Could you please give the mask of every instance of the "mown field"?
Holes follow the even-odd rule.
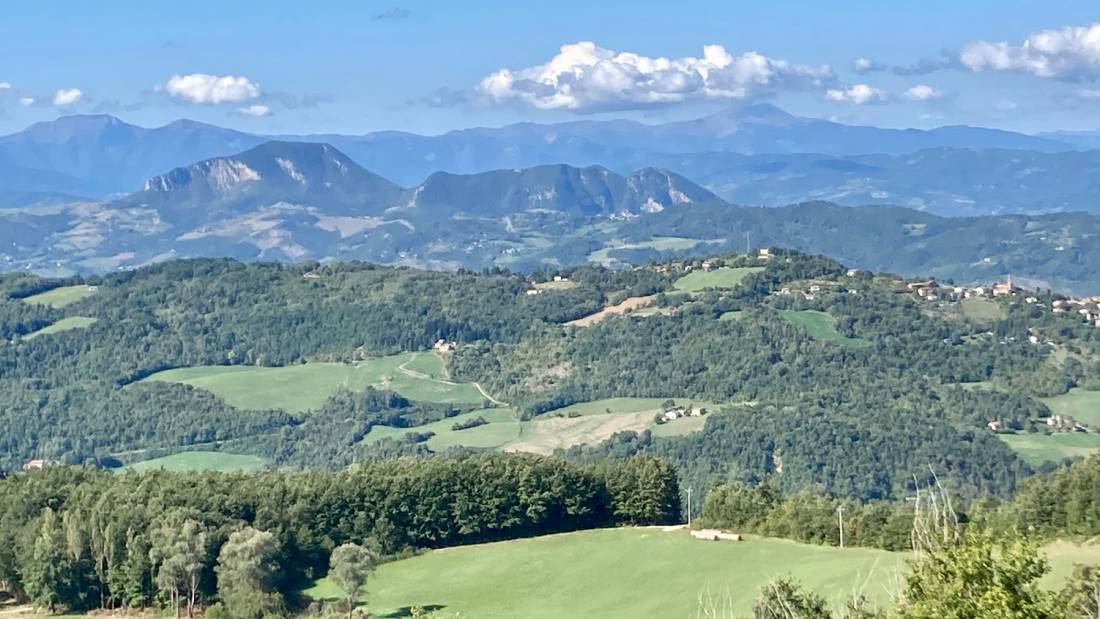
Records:
[[[906,555],[870,549],[822,547],[775,539],[751,538],[742,542],[710,542],[693,539],[685,532],[653,528],[596,530],[441,550],[381,566],[368,585],[364,606],[376,617],[404,617],[413,605],[437,610],[440,617],[525,618],[590,617],[696,617],[708,599],[724,611],[719,616],[750,616],[752,602],[763,585],[775,577],[793,577],[808,588],[824,595],[835,610],[857,590],[879,605],[888,606],[897,590]],[[1052,588],[1059,586],[1077,562],[1100,560],[1100,547],[1057,542],[1045,548],[1054,570],[1043,583]],[[342,595],[339,587],[325,577],[304,592],[315,599],[336,599]]]
[[[847,338],[836,329],[836,318],[826,312],[811,310],[780,310],[781,316],[789,322],[804,329],[813,337],[817,339],[854,347],[861,347],[869,345],[868,341],[858,338]]]
[[[963,299],[960,303],[963,315],[968,319],[980,322],[991,322],[1005,317],[1005,309],[999,304],[991,299],[981,298],[970,298],[968,299]]]
[[[1091,433],[1055,433],[1051,434],[1031,433],[1003,434],[997,435],[1023,459],[1034,466],[1047,462],[1059,462],[1067,458],[1086,457],[1100,450],[1100,434]]]
[[[153,470],[163,470],[173,472],[182,472],[206,470],[211,471],[255,471],[263,469],[268,465],[268,461],[257,456],[207,451],[189,451],[158,458],[137,462],[124,467],[123,471],[143,472]]]
[[[64,318],[48,326],[23,336],[25,340],[29,340],[44,335],[54,334],[76,329],[81,329],[86,328],[97,322],[97,318],[78,316]]]
[[[428,448],[438,451],[454,446],[548,454],[559,448],[567,448],[575,445],[599,443],[617,432],[650,430],[661,436],[684,434],[702,429],[706,416],[685,418],[658,425],[653,418],[667,398],[610,398],[575,405],[555,410],[528,421],[522,421],[508,408],[499,408],[474,411],[425,425],[408,428],[396,428],[375,425],[363,440],[369,443],[386,438],[396,438],[412,432],[434,432],[434,436],[427,441]],[[454,424],[479,417],[488,422],[484,425],[461,430],[453,430]],[[705,407],[712,411],[718,408],[711,403],[695,402],[695,406]],[[685,406],[693,402],[677,398],[676,403]]]
[[[184,383],[213,392],[234,407],[249,410],[281,409],[296,412],[319,408],[331,394],[341,389],[362,391],[369,387],[392,390],[409,399],[431,402],[462,404],[479,404],[487,399],[475,385],[447,381],[441,360],[433,353],[404,353],[373,359],[355,365],[336,363],[311,363],[282,367],[228,366],[205,366],[174,369],[156,373],[144,380]]]
[[[746,277],[754,273],[762,271],[764,267],[722,267],[709,272],[697,271],[690,273],[678,279],[674,284],[675,289],[687,292],[698,292],[710,288],[733,288],[740,284]]]
[[[1100,391],[1091,391],[1078,388],[1074,388],[1064,395],[1041,399],[1050,409],[1052,413],[1071,417],[1090,426],[1096,426],[1100,431]]]
[[[47,305],[58,309],[66,307],[95,293],[88,285],[76,285],[74,286],[60,287],[41,293],[27,297],[23,301],[29,303],[43,305]]]

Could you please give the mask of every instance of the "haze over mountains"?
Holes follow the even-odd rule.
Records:
[[[671,255],[743,250],[747,246],[774,245],[825,253],[860,267],[978,281],[1013,275],[1022,281],[1082,291],[1100,290],[1100,216],[1067,211],[1095,211],[1100,151],[1083,151],[1053,138],[965,127],[927,131],[878,129],[793,117],[771,106],[753,106],[693,121],[650,126],[621,121],[593,121],[458,131],[431,137],[389,132],[357,136],[316,136],[275,140],[187,121],[147,130],[104,116],[67,117],[0,140],[0,259],[8,267],[56,274],[126,268],[175,257],[227,256],[248,260],[356,259],[439,268],[533,268],[580,263],[633,264]],[[813,148],[837,154],[796,152]]]
[[[771,206],[824,198],[844,204],[900,204],[948,215],[1100,209],[1094,198],[1093,172],[1100,168],[1100,152],[1075,152],[1096,146],[1087,133],[1031,135],[958,125],[928,130],[875,128],[793,116],[773,106],[760,104],[736,108],[696,120],[650,125],[629,121],[583,121],[544,125],[524,123],[497,128],[474,128],[430,136],[388,131],[360,135],[259,136],[189,121],[179,121],[154,129],[136,127],[109,116],[73,116],[31,126],[25,131],[0,138],[0,204],[25,204],[53,196],[81,196],[98,200],[139,190],[145,179],[201,160],[238,153],[270,139],[329,143],[365,168],[404,186],[415,186],[437,171],[462,174],[554,164],[578,166],[600,165],[624,175],[643,167],[661,166],[697,182],[728,201]]]

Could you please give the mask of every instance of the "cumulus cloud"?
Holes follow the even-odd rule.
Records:
[[[905,91],[905,98],[914,101],[925,101],[942,98],[942,94],[938,90],[931,86],[924,84],[916,84]]]
[[[0,81],[0,90],[10,90],[12,87],[10,83],[6,81]]]
[[[242,76],[221,76],[199,73],[182,75],[178,74],[172,76],[164,86],[164,90],[171,96],[199,104],[239,103],[259,97],[261,93],[260,85]]]
[[[84,96],[82,90],[75,88],[57,90],[53,98],[53,105],[58,106],[66,106],[74,104],[80,101]]]
[[[236,109],[238,113],[245,116],[262,117],[268,116],[272,114],[271,110],[267,105],[259,104],[254,104]]]
[[[865,84],[856,84],[846,88],[830,89],[826,91],[826,99],[831,101],[861,105],[872,103],[884,102],[887,98],[884,92],[878,89]]]
[[[1004,42],[975,41],[965,46],[959,56],[961,64],[972,71],[1011,71],[1027,73],[1041,77],[1074,81],[1100,79],[1100,22],[1088,26],[1072,27],[1039,31],[1031,34],[1021,43],[1017,45]]]
[[[27,97],[22,97],[18,99],[18,104],[25,106],[29,106],[33,105],[36,101],[34,97],[26,96]]]
[[[607,109],[633,109],[705,100],[743,99],[761,90],[784,88],[802,88],[819,85],[835,77],[828,65],[818,66],[799,65],[751,52],[733,55],[720,45],[705,45],[702,57],[664,58],[610,50],[588,41],[562,45],[558,54],[543,64],[517,70],[501,69],[482,79],[477,88],[480,94],[495,102],[518,101],[540,109],[596,110]]]
[[[859,74],[865,74],[882,71],[886,70],[887,67],[883,64],[871,59],[864,57],[858,57],[852,61],[851,66],[853,71]]]
[[[902,76],[913,76],[924,75],[946,69],[957,68],[960,63],[953,52],[943,50],[939,58],[931,58],[925,57],[912,64],[908,65],[895,66],[891,70],[894,74]]]

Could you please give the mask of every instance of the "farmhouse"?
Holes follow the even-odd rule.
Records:
[[[457,348],[456,342],[442,339],[438,339],[433,345],[433,349],[441,353],[445,353],[452,352]]]

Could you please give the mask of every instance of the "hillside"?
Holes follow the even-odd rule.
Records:
[[[557,165],[465,175],[435,173],[420,185],[407,189],[363,168],[336,149],[325,144],[269,142],[234,156],[206,160],[148,179],[142,190],[110,203],[75,202],[40,194],[37,207],[0,208],[0,264],[48,274],[66,275],[132,268],[169,258],[228,257],[244,260],[357,260],[445,269],[505,268],[529,271],[548,265],[571,266],[592,262],[610,266],[636,265],[659,259],[743,250],[745,246],[778,246],[835,256],[856,267],[974,282],[1013,276],[1034,286],[1087,293],[1100,291],[1100,266],[1096,262],[1100,216],[1076,213],[942,218],[920,210],[886,206],[847,208],[818,202],[775,208],[751,208],[728,204],[701,186],[665,168],[643,168],[625,176],[599,166],[580,168]]]
[[[1052,313],[1046,294],[1038,305],[1022,303],[1023,294],[990,302],[999,312],[972,316],[958,300],[924,301],[895,277],[856,273],[829,259],[777,252],[777,257],[726,256],[699,279],[700,260],[618,272],[589,267],[524,276],[503,272],[474,275],[387,268],[361,263],[287,266],[214,260],[177,261],[85,280],[46,280],[15,274],[2,277],[0,369],[6,434],[0,440],[1,465],[10,471],[32,458],[117,465],[187,449],[256,455],[278,466],[337,467],[379,454],[443,452],[455,446],[546,453],[562,447],[581,460],[598,453],[654,452],[677,463],[684,481],[703,488],[710,476],[758,479],[783,469],[777,483],[785,492],[813,484],[838,495],[871,498],[899,497],[931,461],[965,493],[1008,493],[1033,469],[986,425],[992,420],[1034,444],[1058,445],[1042,431],[1052,410],[1040,398],[1100,385],[1096,332],[1076,314]],[[710,415],[666,422],[654,418],[673,407],[705,408]],[[582,323],[573,322],[621,304],[635,309]],[[425,353],[442,339],[441,353]],[[987,390],[960,388],[981,382]]]

